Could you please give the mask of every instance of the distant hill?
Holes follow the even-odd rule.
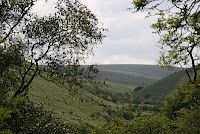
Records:
[[[157,65],[146,65],[128,64],[118,64],[114,65],[98,65],[98,69],[100,70],[99,76],[96,78],[102,80],[107,80],[111,82],[117,83],[130,85],[137,86],[146,86],[153,83],[158,80],[167,76],[174,73],[175,72],[180,70],[180,68],[174,68],[169,70],[168,68],[163,68]]]
[[[150,97],[163,98],[163,97],[168,95],[179,85],[183,82],[187,80],[187,76],[185,72],[183,71],[180,71],[176,72],[160,80],[159,80],[156,82],[142,89],[137,92],[135,92],[134,96],[137,97],[148,97],[146,96]]]
[[[175,67],[171,69],[169,69],[165,67],[161,67],[157,65],[147,65],[131,64],[109,64],[111,65],[107,64],[109,65],[98,65],[98,69],[104,71],[111,72],[115,72],[128,74],[132,74],[142,76],[153,78],[159,79],[167,76],[168,75],[180,70],[180,68],[175,68]]]

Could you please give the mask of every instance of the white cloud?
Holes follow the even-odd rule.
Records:
[[[80,2],[87,6],[91,11],[96,12],[97,12],[98,7],[97,2],[97,0],[80,0]]]
[[[57,1],[53,0],[47,0],[49,1],[43,0],[38,0],[33,7],[32,11],[33,13],[37,13],[39,16],[43,16],[48,15],[55,12],[56,11],[55,8],[55,2]]]
[[[105,58],[103,59],[96,59],[99,57],[93,56],[95,55],[89,57],[84,64],[151,64],[149,65],[157,64],[156,61],[149,59],[144,59],[132,57],[129,55],[123,55],[117,54],[119,55],[115,55],[107,56],[105,60]]]
[[[145,19],[146,13],[132,13],[126,9],[131,6],[131,0],[79,0],[84,4],[92,11],[92,13],[96,14],[99,21],[103,23],[103,27],[108,29],[107,36],[102,45],[95,49],[95,56],[88,59],[87,62],[88,64],[93,63],[124,63],[128,64],[129,63],[138,63],[136,64],[145,63],[153,63],[157,60],[159,55],[159,51],[155,45],[158,39],[158,37],[152,34],[152,30],[150,26],[154,19]],[[34,8],[34,12],[39,12],[40,15],[44,15],[54,11],[53,8],[53,4],[56,0],[49,0],[48,4],[44,2],[46,0],[39,0],[39,1]]]
[[[114,55],[109,57],[107,57],[109,58],[102,61],[103,64],[157,64],[152,60],[146,59],[142,59],[131,57],[127,55]]]

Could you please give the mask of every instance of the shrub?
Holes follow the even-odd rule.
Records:
[[[32,103],[25,97],[21,97],[9,98],[9,97],[5,95],[1,95],[0,104],[0,127],[1,133],[9,134],[12,133],[16,133],[20,134],[27,133],[50,134],[61,133],[68,133],[71,131],[69,126],[63,123],[58,119],[54,117],[53,116],[50,112],[45,111],[40,107],[34,107]]]

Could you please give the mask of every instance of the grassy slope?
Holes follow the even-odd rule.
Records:
[[[44,108],[48,110],[52,110],[56,115],[56,116],[61,118],[65,121],[72,124],[80,124],[80,122],[85,123],[87,123],[91,125],[99,125],[106,122],[106,119],[110,118],[109,117],[109,115],[105,112],[108,108],[108,107],[114,110],[117,106],[116,104],[106,101],[95,96],[83,90],[78,90],[76,94],[74,95],[70,95],[69,91],[66,89],[58,86],[43,79],[39,77],[37,77],[34,81],[31,87],[30,93],[29,95],[31,99],[32,100],[37,104],[43,104]]]
[[[143,76],[132,74],[123,73],[119,72],[115,72],[101,71],[98,77],[96,78],[100,80],[105,80],[109,81],[113,83],[117,83],[122,84],[136,86],[145,86],[151,84],[159,79],[154,78],[150,78],[145,76]]]
[[[178,71],[180,72],[176,72],[156,82],[146,87],[135,93],[135,96],[143,96],[148,95],[160,98],[169,94],[182,82],[186,79],[187,79],[186,73],[183,71]]]
[[[118,83],[108,82],[109,81],[103,82],[99,81],[100,84],[97,86],[92,85],[87,83],[87,84],[84,85],[83,89],[92,93],[95,94],[99,91],[101,91],[113,93],[118,93],[116,92],[123,93],[130,92],[134,90],[135,88],[135,86],[122,84]]]
[[[102,87],[101,89],[105,91],[116,92],[122,92],[120,93],[130,92],[135,89],[136,86],[129,85],[117,83],[112,82],[108,82],[107,81],[106,86]]]
[[[37,77],[34,81],[32,85],[32,89],[30,91],[30,96],[33,101],[37,104],[43,104],[44,108],[48,110],[52,110],[56,115],[56,116],[61,118],[65,121],[69,123],[74,124],[87,123],[91,125],[98,125],[106,123],[106,119],[109,119],[109,116],[106,112],[107,109],[116,110],[116,107],[121,107],[121,106],[108,101],[103,100],[89,92],[85,90],[78,90],[76,95],[72,96],[67,89],[58,86],[39,77]],[[142,83],[144,79],[150,80],[154,80],[160,78],[161,76],[159,73],[154,74],[154,70],[158,70],[158,72],[162,72],[162,76],[170,74],[172,72],[159,70],[157,66],[148,66],[138,65],[136,68],[144,66],[143,67],[145,73],[139,74],[140,69],[134,72],[133,69],[135,65],[130,65],[122,66],[120,71],[120,68],[118,67],[122,65],[118,65],[117,70],[115,68],[110,71],[114,71],[106,75],[111,76],[112,80],[114,78],[118,80],[127,81],[131,84],[124,83],[126,82],[114,81],[119,83],[111,83],[109,82],[107,87],[99,88],[102,90],[110,92],[129,92],[134,89],[138,85],[132,84],[132,81],[136,80]],[[168,84],[174,85],[170,82],[166,83],[167,79],[163,80],[159,80],[161,81],[156,84],[152,85],[137,93],[139,95],[143,95],[149,92],[156,95],[162,94],[163,95],[169,93],[165,88],[170,86]],[[173,83],[176,79],[177,81],[176,74],[174,78],[169,76],[169,81],[171,78]],[[110,65],[109,69],[114,67],[116,66]],[[162,86],[164,87],[161,89],[155,88]],[[128,71],[127,67],[132,67]],[[123,76],[129,76],[128,78],[124,78]],[[108,68],[104,70],[108,72]],[[104,78],[106,76],[104,72]],[[138,78],[142,78],[139,81]],[[93,90],[92,88],[88,90]],[[153,69],[154,67],[157,69]]]
[[[68,124],[75,125],[81,125],[86,123],[92,126],[100,126],[107,123],[107,120],[110,120],[111,118],[107,111],[117,111],[117,109],[125,109],[123,108],[129,105],[127,104],[117,104],[107,101],[96,96],[91,93],[90,93],[85,90],[79,90],[74,94],[76,95],[71,95],[67,89],[65,88],[60,87],[53,83],[47,81],[42,78],[38,77],[37,76],[31,86],[31,88],[29,94],[30,99],[37,105],[42,105],[46,110],[51,111],[55,114],[55,116],[59,118]],[[131,90],[130,86],[125,86],[120,84],[108,83],[110,87],[101,88],[101,90],[108,90],[113,93],[116,92],[126,92]],[[143,110],[142,115],[150,114],[152,112],[148,111],[144,111]],[[123,91],[120,88],[127,89]],[[117,85],[119,87],[116,89]]]

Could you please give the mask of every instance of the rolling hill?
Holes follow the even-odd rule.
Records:
[[[137,92],[135,92],[134,96],[137,97],[144,97],[146,96],[151,97],[162,98],[170,94],[176,87],[182,83],[187,80],[187,76],[185,72],[183,71],[179,71],[177,72],[176,72],[166,77],[161,79],[154,83],[142,89]]]
[[[96,94],[96,92],[101,91],[106,94],[111,94],[116,95],[117,93],[121,93],[120,95],[127,93],[131,93],[136,86],[146,86],[143,89],[135,93],[135,96],[144,96],[148,94],[155,96],[164,96],[170,93],[170,92],[178,83],[185,75],[183,72],[176,72],[178,68],[172,71],[155,65],[99,65],[100,75],[95,79],[99,81],[108,80],[104,86],[98,87],[92,86],[85,83],[82,89],[70,89],[70,87],[65,88],[45,80],[40,77],[36,77],[33,82],[30,89],[29,96],[32,101],[37,105],[41,105],[47,110],[53,111],[56,117],[60,118],[69,124],[75,124],[79,125],[84,124],[88,124],[91,126],[95,126],[104,124],[111,119],[110,111],[116,112],[120,108],[122,108],[128,104],[114,103],[101,97]],[[70,92],[70,90],[73,91],[75,92]]]
[[[157,65],[142,65],[130,64],[128,65],[124,64],[117,64],[115,65],[99,65],[98,68],[100,72],[98,77],[96,78],[99,80],[104,80],[109,81],[114,83],[118,83],[127,85],[138,86],[146,86],[151,84],[162,78],[174,73],[175,72],[181,70],[178,68],[174,68],[169,70],[168,68],[163,68]]]
[[[167,76],[168,75],[180,70],[180,68],[175,68],[175,67],[170,69],[163,67],[161,67],[157,65],[148,65],[132,64],[115,64],[109,65],[109,64],[107,65],[98,65],[98,69],[101,71],[111,72],[115,72],[132,75],[141,76],[148,78],[152,78],[159,79]]]

